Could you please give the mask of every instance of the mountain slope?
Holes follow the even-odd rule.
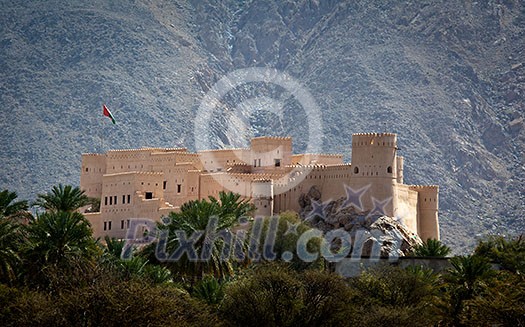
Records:
[[[399,133],[400,150],[406,161],[405,174],[408,183],[439,184],[442,234],[445,241],[460,248],[471,245],[476,235],[488,232],[515,233],[525,231],[525,168],[523,159],[525,134],[523,126],[525,73],[525,8],[521,1],[371,1],[155,1],[89,2],[29,1],[22,3],[2,0],[0,16],[0,118],[2,142],[0,146],[0,186],[15,190],[23,197],[32,198],[57,183],[78,183],[81,152],[145,146],[194,146],[193,122],[201,101],[217,80],[238,68],[274,67],[294,78],[312,94],[322,111],[322,135],[305,135],[303,127],[309,119],[286,91],[271,85],[253,83],[234,90],[225,98],[209,127],[216,145],[239,145],[247,140],[238,137],[273,133],[295,137],[295,151],[305,151],[310,138],[322,138],[323,152],[342,152],[349,159],[351,133],[389,130]],[[241,118],[251,128],[241,132],[226,128],[230,116],[240,104],[252,106],[254,113]],[[112,127],[100,114],[101,103],[107,103],[119,123]],[[262,110],[273,105],[283,105],[282,115]]]

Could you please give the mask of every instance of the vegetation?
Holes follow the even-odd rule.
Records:
[[[92,237],[91,226],[84,216],[75,210],[81,207],[83,195],[70,186],[58,186],[40,203],[47,211],[34,218],[27,211],[27,201],[17,201],[16,192],[0,191],[0,320],[4,326],[52,325],[57,326],[79,325],[84,326],[150,325],[169,326],[221,325],[230,326],[389,326],[396,325],[435,326],[525,326],[525,279],[523,273],[524,236],[514,238],[492,237],[480,241],[473,254],[449,259],[449,269],[439,272],[417,266],[405,268],[389,265],[380,265],[364,271],[359,277],[344,279],[330,272],[321,259],[308,264],[297,260],[282,260],[285,252],[296,254],[294,247],[301,234],[310,229],[293,213],[283,213],[277,225],[274,251],[277,260],[220,260],[226,239],[217,237],[212,243],[203,236],[196,243],[199,253],[210,251],[210,262],[163,263],[154,258],[151,247],[140,251],[133,249],[134,255],[129,261],[121,259],[124,241],[113,239],[96,240]],[[235,194],[221,193],[218,199],[193,201],[183,206],[180,213],[170,215],[169,220],[158,226],[170,231],[181,229],[189,235],[196,230],[210,228],[236,230],[253,227],[254,220],[242,219],[254,208]],[[415,255],[446,256],[450,250],[438,241],[430,240],[414,251]],[[261,240],[268,236],[272,220],[264,219]],[[179,240],[170,233],[166,243],[171,251]],[[319,243],[314,238],[307,247],[310,252],[318,251]]]
[[[502,236],[492,236],[480,242],[474,252],[478,255],[485,257],[491,260],[491,261],[500,265],[502,269],[508,270],[515,273],[524,274],[525,272],[525,238],[523,234],[517,237],[508,239]]]
[[[158,224],[159,229],[169,232],[165,250],[166,255],[172,254],[179,248],[182,237],[191,238],[195,231],[209,231],[210,235],[222,230],[233,232],[233,227],[239,224],[239,219],[248,215],[255,209],[253,205],[246,201],[241,199],[239,194],[220,192],[218,200],[214,198],[190,201],[182,205],[180,212],[173,212],[169,214],[167,224]],[[202,235],[194,240],[195,253],[185,253],[175,262],[171,262],[166,266],[180,277],[181,281],[193,283],[207,275],[211,275],[221,278],[227,277],[233,274],[233,260],[230,254],[232,247],[227,243],[234,240],[225,239],[219,235],[214,239]],[[188,258],[191,254],[195,258]],[[184,232],[183,236],[180,231]]]
[[[28,202],[24,200],[22,201],[16,201],[17,197],[16,192],[10,192],[7,190],[3,190],[5,191],[0,192],[0,217],[7,218],[25,218],[29,216],[27,212],[28,208]]]
[[[266,258],[263,256],[264,250],[264,243],[268,236],[272,221],[268,218],[264,219],[258,252],[262,256],[261,260],[269,259],[269,261],[280,260],[286,262],[293,270],[316,269],[324,269],[324,261],[320,255],[316,259],[311,262],[306,262],[301,259],[297,252],[297,246],[300,236],[312,229],[308,224],[304,223],[296,212],[288,211],[280,214],[274,231],[275,235],[275,241],[271,252],[274,254],[275,258]],[[321,242],[321,238],[313,238],[306,245],[306,250],[310,253],[320,253]],[[285,255],[289,254],[290,258]]]
[[[225,297],[220,310],[224,319],[236,326],[323,326],[346,325],[352,309],[348,301],[351,296],[351,290],[340,277],[330,273],[311,270],[300,272],[289,269],[282,265],[270,263],[260,266],[249,272],[227,287]]]
[[[51,191],[45,194],[39,194],[33,205],[41,207],[47,211],[56,212],[69,212],[74,211],[86,205],[90,204],[90,200],[79,187],[73,187],[69,185],[64,186],[60,183],[58,186],[54,186]]]
[[[443,244],[438,240],[432,239],[428,239],[420,245],[415,247],[414,252],[413,250],[413,255],[417,256],[428,257],[444,257],[448,256],[451,252],[450,248]]]

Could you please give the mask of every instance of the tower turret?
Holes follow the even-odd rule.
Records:
[[[252,182],[252,193],[253,203],[256,207],[255,216],[273,216],[273,181],[270,179],[258,179],[253,181]]]
[[[399,174],[398,165],[399,161],[396,156],[397,150],[397,135],[392,133],[361,133],[352,135],[352,170],[351,187],[355,189],[368,188],[368,194],[373,194],[377,201],[384,202],[383,213],[389,216],[393,216],[394,201],[396,200],[394,193]],[[364,210],[373,210],[375,207],[370,195],[366,195],[362,197]]]
[[[376,178],[393,179],[397,179],[397,162],[396,158],[397,144],[397,135],[390,133],[366,133],[362,134],[353,134],[352,139],[352,166],[353,178],[363,178],[368,179],[372,177]]]
[[[287,165],[291,165],[292,151],[292,141],[290,137],[256,137],[251,140],[251,154],[252,158],[251,162],[253,165],[255,171],[259,171],[279,169]]]
[[[411,186],[409,188],[418,192],[418,217],[417,221],[418,229],[418,234],[423,241],[430,239],[440,239],[438,216],[438,207],[439,201],[438,197],[439,193],[439,187],[435,184],[430,186]]]

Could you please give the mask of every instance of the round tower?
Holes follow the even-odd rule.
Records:
[[[264,170],[282,169],[284,167],[291,164],[292,150],[292,141],[291,137],[272,137],[267,136],[263,137],[256,137],[251,140],[251,156],[252,158],[251,163],[253,166],[255,171]]]
[[[273,215],[273,181],[270,179],[258,179],[252,181],[252,195],[253,203],[256,207],[255,216],[263,216],[268,217]]]
[[[396,156],[397,174],[397,183],[399,184],[403,184],[404,181],[403,174],[404,158],[401,156]]]
[[[430,239],[440,239],[438,215],[439,193],[439,187],[435,184],[430,186],[412,186],[409,188],[418,192],[418,218],[417,216],[418,234],[423,241]]]
[[[394,196],[395,183],[397,182],[399,171],[397,165],[399,162],[396,155],[397,151],[397,135],[392,133],[362,133],[358,134],[353,134],[352,139],[351,186],[354,190],[368,187],[368,193],[362,197],[364,210],[370,210],[374,209],[374,204],[372,200],[372,196],[379,201],[384,201],[391,200],[383,207],[386,215],[393,216],[394,201],[397,199]]]

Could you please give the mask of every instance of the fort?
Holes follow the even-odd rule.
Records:
[[[438,206],[438,186],[405,185],[403,179],[403,157],[397,154],[397,135],[392,133],[361,133],[352,135],[351,163],[344,163],[341,154],[293,154],[291,137],[253,137],[249,148],[206,150],[193,153],[184,148],[148,148],[124,150],[113,150],[100,154],[82,154],[80,186],[89,197],[101,198],[100,212],[86,213],[96,237],[106,236],[124,238],[132,218],[145,218],[157,221],[170,212],[180,210],[180,206],[188,201],[218,196],[220,191],[229,191],[241,194],[243,198],[250,200],[256,207],[256,215],[270,216],[288,210],[301,211],[300,199],[314,189],[321,194],[321,202],[344,197],[350,189],[359,194],[359,203],[353,203],[360,211],[372,211],[378,203],[383,203],[383,214],[400,220],[411,231],[425,240],[430,238],[439,239]]]

